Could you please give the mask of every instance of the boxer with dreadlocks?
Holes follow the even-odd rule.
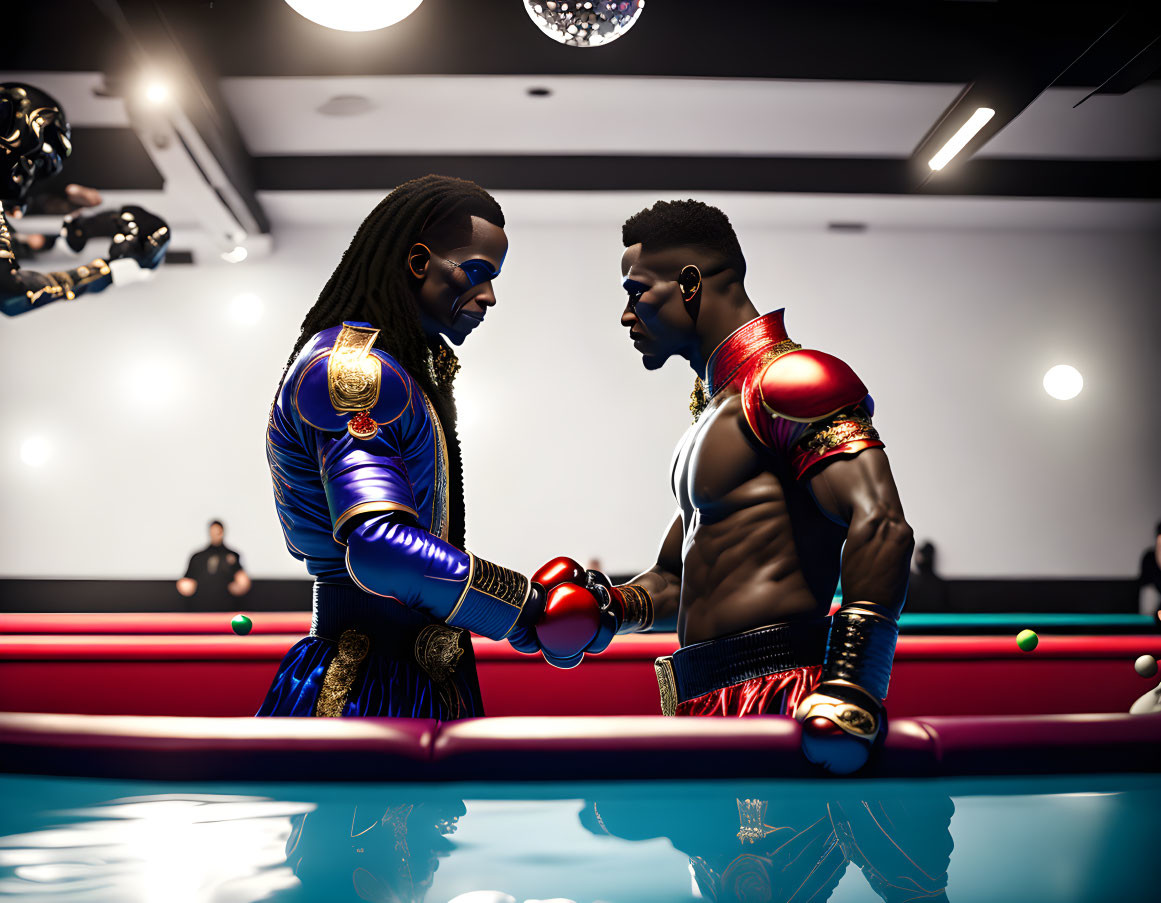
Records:
[[[276,396],[268,424],[268,457],[278,512],[289,551],[316,577],[311,635],[288,651],[258,715],[390,716],[450,719],[483,714],[469,630],[535,652],[537,623],[551,634],[555,620],[568,617],[551,606],[559,575],[548,571],[530,578],[464,551],[464,510],[453,385],[459,362],[447,344],[460,345],[496,303],[494,287],[507,251],[503,212],[492,197],[473,182],[432,175],[401,184],[368,215],[306,318]]]

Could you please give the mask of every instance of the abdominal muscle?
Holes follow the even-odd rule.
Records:
[[[682,585],[677,627],[682,646],[789,620],[826,616],[831,599],[817,600],[803,573],[784,488],[770,466],[769,457],[751,443],[736,395],[719,406],[692,430],[678,456],[675,486],[683,514]]]
[[[692,530],[687,530],[684,547],[682,585],[678,624],[679,639],[682,645],[705,641],[763,626],[794,619],[826,616],[830,600],[820,603],[812,593],[801,570],[785,506],[770,502],[738,511],[720,521],[708,524],[695,516]]]

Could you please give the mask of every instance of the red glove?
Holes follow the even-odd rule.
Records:
[[[562,557],[549,562],[536,572],[532,579],[547,589],[547,600],[544,613],[536,625],[536,635],[546,660],[558,668],[571,668],[579,664],[585,652],[599,652],[606,648],[617,628],[616,615],[611,606],[611,596],[607,589],[608,579],[596,572],[587,572],[574,560]]]

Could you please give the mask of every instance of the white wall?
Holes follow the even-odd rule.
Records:
[[[747,286],[762,312],[784,305],[791,337],[848,359],[871,389],[905,506],[919,536],[937,541],[947,575],[1124,575],[1132,572],[1161,512],[1158,408],[1161,275],[1156,232],[1029,229],[884,228],[849,236],[765,216],[769,202],[738,197],[734,217],[751,267]],[[243,264],[164,268],[152,285],[116,290],[0,323],[0,376],[6,389],[0,428],[0,489],[4,500],[0,574],[7,576],[169,577],[179,574],[211,517],[221,517],[253,576],[305,575],[284,549],[273,509],[263,447],[265,416],[298,325],[369,203],[351,206],[348,223],[278,229],[275,254]],[[551,555],[599,556],[609,571],[646,567],[673,508],[666,475],[673,444],[685,430],[692,373],[679,361],[647,374],[619,326],[619,224],[642,205],[635,198],[563,196],[548,204],[526,205],[505,195],[511,250],[499,288],[499,306],[463,349],[459,384],[471,548],[486,557],[529,570]],[[1070,362],[1085,374],[1085,391],[1071,403],[1049,399],[1039,384],[1046,368]],[[246,328],[229,317],[231,298],[248,290],[264,299],[264,317]],[[50,442],[53,455],[38,469],[21,462],[21,443],[34,434]]]

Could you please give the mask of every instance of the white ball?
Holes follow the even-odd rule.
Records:
[[[1142,677],[1149,678],[1155,676],[1158,672],[1158,664],[1156,659],[1151,655],[1146,654],[1137,658],[1134,664],[1135,671]]]

